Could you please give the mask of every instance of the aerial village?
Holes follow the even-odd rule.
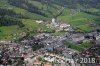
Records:
[[[4,44],[2,45],[0,45],[0,66],[80,66],[82,65],[87,66],[89,64],[92,66],[93,65],[95,66],[100,64],[100,51],[94,52],[92,51],[97,51],[95,50],[100,49],[99,45],[100,47],[100,32],[97,31],[89,33],[71,33],[71,31],[74,31],[70,24],[65,23],[61,21],[57,20],[54,17],[51,21],[45,22],[42,20],[36,20],[37,23],[45,25],[49,28],[52,28],[56,30],[56,32],[62,31],[66,31],[66,33],[62,36],[53,36],[47,33],[42,33],[31,38],[27,39],[25,39],[19,42],[5,41],[0,41],[0,44]],[[93,46],[88,49],[84,49],[86,50],[80,53],[79,51],[69,48],[72,46],[67,46],[64,44],[69,43],[76,45],[80,45],[85,42],[90,42]],[[91,59],[93,60],[90,60],[90,64],[89,62],[85,62],[88,64],[86,65],[84,61],[82,62],[81,62],[80,58],[90,58],[94,55],[96,56]],[[98,60],[95,59],[98,58]],[[80,61],[81,63],[79,63]],[[97,48],[94,48],[95,47]]]
[[[58,18],[52,18],[52,20],[50,21],[44,22],[46,21],[40,20],[36,20],[37,23],[42,24],[47,26],[47,28],[52,28],[56,30],[56,32],[61,31],[67,31],[72,30],[71,25],[63,22],[59,20],[56,19]]]

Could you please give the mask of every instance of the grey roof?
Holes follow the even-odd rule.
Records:
[[[75,38],[79,38],[85,36],[82,34],[73,34],[69,37]]]
[[[96,41],[96,46],[100,46],[100,41]]]

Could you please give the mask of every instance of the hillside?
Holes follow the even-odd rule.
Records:
[[[40,29],[42,28],[43,30],[52,31],[52,29],[49,29],[42,25],[36,23],[35,20],[50,20],[55,17],[59,18],[58,19],[68,23],[75,27],[77,27],[83,30],[86,29],[88,29],[84,31],[91,31],[92,27],[88,25],[94,24],[96,26],[100,26],[100,0],[70,0],[71,1],[67,0],[0,0],[0,41],[1,39],[6,40],[6,39],[8,40],[12,40],[16,38],[14,37],[19,38],[23,37],[22,36],[18,35],[13,35],[17,33],[22,33],[24,32],[25,34],[29,33],[31,34],[28,35],[33,35],[36,33],[31,33],[30,32],[35,29],[36,30]]]
[[[71,1],[67,0],[41,0],[43,1],[39,0],[0,0],[0,7],[5,9],[9,9],[18,14],[23,15],[21,16],[26,16],[26,18],[40,19],[40,18],[44,19],[43,18],[45,19],[48,18],[52,17],[51,18],[56,16],[57,15],[61,12],[63,8],[62,7],[68,8],[71,9],[79,9],[87,11],[85,10],[89,9],[94,8],[99,10],[100,8],[100,1],[98,0],[93,1],[95,0],[87,0],[89,1],[85,0],[69,0]],[[29,15],[31,14],[34,15],[30,17]]]

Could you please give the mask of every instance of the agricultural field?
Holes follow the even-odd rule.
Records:
[[[14,26],[6,26],[0,27],[0,40],[11,40],[15,38],[11,35],[19,31],[18,29],[20,28],[16,25]]]

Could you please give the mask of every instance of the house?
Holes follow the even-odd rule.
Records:
[[[70,29],[70,24],[63,23],[59,25],[59,30],[63,30],[66,31],[70,30],[69,27]]]
[[[72,34],[70,37],[70,39],[74,42],[79,42],[84,40],[85,38],[83,34]]]
[[[41,23],[43,23],[43,20],[36,20],[36,22],[40,24]]]
[[[96,38],[94,39],[99,40],[100,38],[100,34],[97,34],[93,36]]]
[[[86,39],[98,40],[100,39],[100,33],[96,32],[91,32],[93,33],[87,33],[85,36]]]
[[[44,59],[49,62],[52,62],[56,59],[54,57],[50,56],[49,57],[45,57]]]
[[[38,60],[36,60],[33,64],[33,66],[41,66],[42,63]]]
[[[60,24],[60,28],[66,28],[71,26],[68,24],[62,23],[64,24]]]
[[[95,46],[100,46],[100,41],[95,41],[96,45],[95,43]]]

